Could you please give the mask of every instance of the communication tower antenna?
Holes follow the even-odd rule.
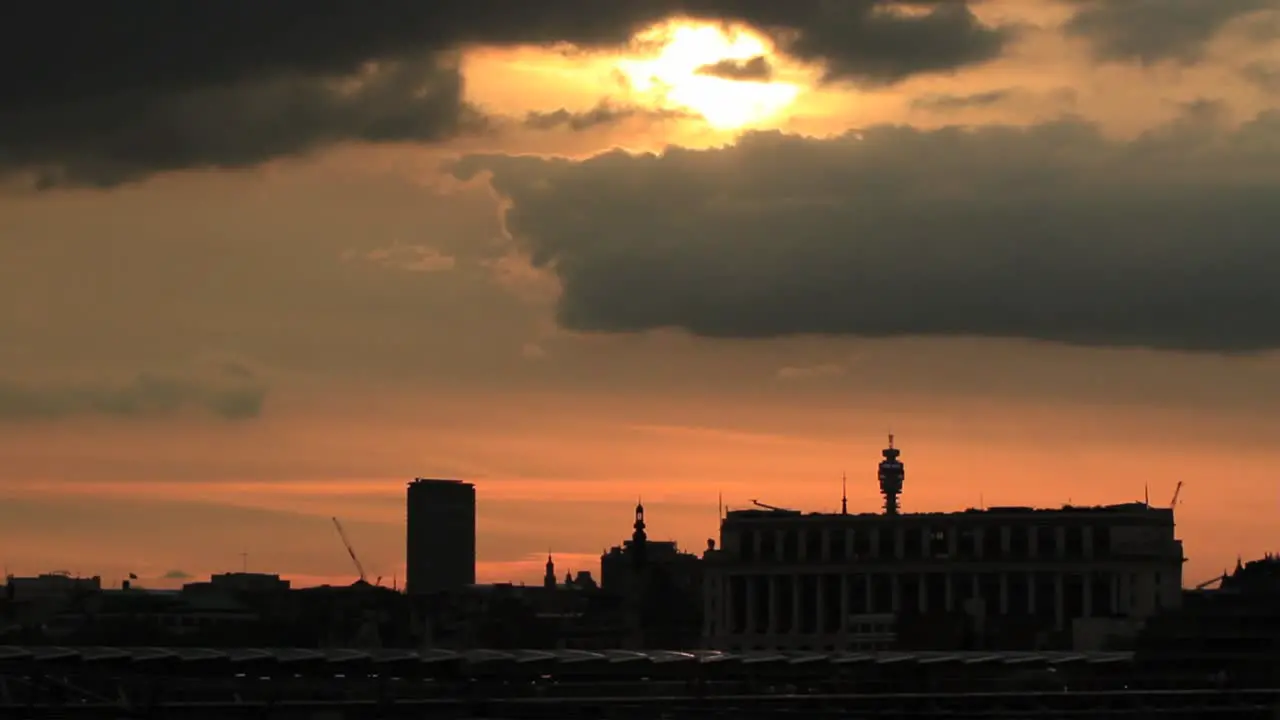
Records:
[[[880,491],[884,499],[884,511],[886,515],[899,515],[899,496],[902,492],[905,478],[905,473],[903,465],[899,458],[901,453],[894,445],[894,433],[888,433],[888,447],[882,451],[883,460],[879,464],[878,478]]]

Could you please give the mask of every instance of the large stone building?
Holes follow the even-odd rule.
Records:
[[[822,513],[805,513],[775,508],[729,512],[721,524],[721,549],[709,554],[704,574],[704,633],[708,646],[721,649],[867,649],[886,646],[1023,648],[1052,647],[1098,648],[1117,637],[1132,636],[1146,617],[1181,600],[1183,551],[1175,536],[1173,510],[1139,503],[1112,506],[1047,509],[1003,507],[948,513],[899,514],[897,505],[904,473],[891,439],[879,471],[886,500],[884,514]]]

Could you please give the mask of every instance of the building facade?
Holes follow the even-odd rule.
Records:
[[[427,479],[418,478],[409,483],[407,492],[406,567],[405,589],[407,593],[416,594],[455,590],[475,584],[476,544],[476,494],[475,485],[457,480]]]
[[[728,513],[721,525],[721,548],[708,554],[704,580],[704,633],[708,647],[720,649],[869,649],[901,644],[914,635],[918,646],[1009,648],[1063,646],[1095,650],[1113,636],[1135,634],[1142,620],[1161,609],[1180,604],[1183,552],[1174,532],[1173,510],[1139,503],[1112,506],[1047,509],[1008,507],[949,513],[897,514],[896,498],[900,482],[893,487],[892,510],[884,514],[808,513],[772,508]],[[897,463],[897,450],[888,449],[885,460]]]

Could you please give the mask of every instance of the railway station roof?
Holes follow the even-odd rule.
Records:
[[[341,673],[342,668],[397,664],[450,665],[477,669],[530,665],[574,671],[619,666],[619,670],[662,665],[721,664],[747,666],[879,665],[900,664],[929,665],[949,664],[966,665],[986,664],[1023,665],[1106,664],[1131,662],[1132,652],[1045,652],[941,651],[824,652],[774,651],[724,652],[705,650],[684,651],[588,650],[512,650],[478,649],[467,650],[425,649],[420,650],[328,648],[324,649],[270,648],[100,647],[0,646],[0,663],[148,663],[163,661],[184,664],[207,663],[243,665],[293,666],[303,664],[328,666]]]

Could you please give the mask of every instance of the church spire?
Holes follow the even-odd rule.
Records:
[[[545,567],[544,582],[544,587],[548,589],[555,589],[557,582],[553,558],[549,549]]]
[[[633,526],[634,530],[631,543],[631,551],[634,564],[638,567],[644,565],[646,561],[647,539],[645,516],[645,510],[642,502],[639,497],[635,509],[635,518]]]

